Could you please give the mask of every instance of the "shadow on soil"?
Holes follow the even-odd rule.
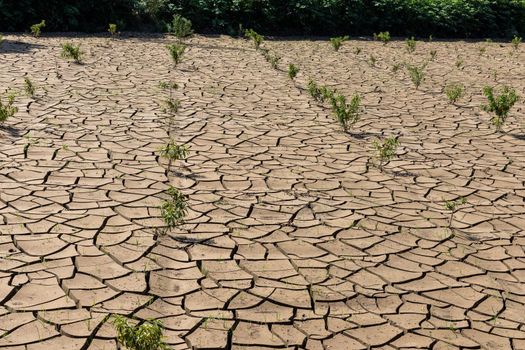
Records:
[[[8,54],[13,53],[18,53],[16,54],[32,52],[35,49],[45,48],[45,45],[37,44],[33,44],[20,41],[14,41],[6,39],[0,44],[0,53],[4,53]]]

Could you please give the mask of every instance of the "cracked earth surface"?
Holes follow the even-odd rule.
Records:
[[[381,43],[349,41],[336,53],[326,41],[270,40],[263,45],[282,56],[281,67],[293,62],[301,69],[295,84],[281,71],[272,69],[247,41],[223,37],[192,37],[184,61],[174,69],[164,47],[172,38],[148,36],[111,41],[96,37],[42,38],[8,35],[0,51],[0,80],[3,89],[22,89],[25,75],[37,84],[37,98],[17,97],[18,113],[0,128],[0,333],[0,348],[17,350],[58,349],[116,349],[115,333],[109,315],[120,313],[139,320],[154,318],[164,322],[166,339],[173,349],[267,349],[525,349],[525,146],[523,98],[517,102],[501,134],[488,127],[489,115],[481,110],[483,85],[508,84],[525,97],[525,63],[523,49],[510,55],[510,44],[450,42],[419,43],[415,53],[407,54],[403,42]],[[170,182],[189,196],[189,211],[185,224],[161,237],[154,234],[163,225],[158,208],[169,184],[165,163],[157,152],[168,140],[160,102],[167,97],[157,83],[171,79],[181,85],[174,95],[183,102],[172,135],[191,146],[187,161],[177,163]],[[336,88],[347,96],[360,92],[365,110],[350,134],[343,133],[328,109],[314,102],[303,89],[309,78]],[[397,134],[401,143],[398,155],[381,173],[373,164],[371,140]],[[394,63],[427,61],[430,50],[437,50],[436,59],[428,63],[426,80],[416,91],[403,68],[393,73]],[[60,59],[60,42],[82,43],[85,65],[76,65]],[[441,92],[445,83],[464,82],[467,96],[453,106]],[[454,213],[451,228],[444,202],[464,197],[469,201]],[[367,62],[372,54],[378,59],[374,68]]]

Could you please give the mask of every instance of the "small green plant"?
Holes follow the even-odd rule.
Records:
[[[14,114],[18,111],[17,107],[13,106],[15,98],[15,94],[13,93],[9,93],[7,97],[7,103],[4,104],[4,103],[0,97],[0,124],[4,122],[8,119],[14,116]]]
[[[458,69],[462,69],[461,68],[464,64],[464,60],[459,57],[458,57],[455,63],[455,65]]]
[[[479,55],[482,56],[484,55],[486,51],[486,47],[484,46],[480,46],[478,50],[479,50]]]
[[[392,68],[393,73],[397,73],[402,66],[402,64],[400,63],[395,63]]]
[[[164,342],[163,331],[163,326],[160,321],[154,320],[147,321],[139,325],[130,324],[126,318],[117,315],[113,321],[117,334],[117,342],[129,350],[170,350],[169,346]]]
[[[466,198],[462,197],[458,199],[453,201],[445,201],[444,206],[445,209],[450,211],[450,214],[448,223],[448,227],[450,230],[452,226],[453,216],[459,206],[462,205],[466,204],[467,202]]]
[[[430,52],[431,60],[434,61],[437,55],[437,51],[435,50],[431,50]]]
[[[111,23],[110,23],[108,27],[108,31],[110,34],[112,38],[114,38],[118,36],[117,24]]]
[[[170,186],[167,191],[170,198],[162,203],[161,208],[161,215],[165,223],[168,228],[172,228],[183,222],[187,212],[187,207],[186,202],[187,198],[184,194],[174,187]]]
[[[288,69],[288,77],[293,80],[297,75],[299,71],[299,68],[293,64],[289,64]]]
[[[34,24],[30,26],[30,30],[32,35],[35,37],[39,37],[41,34],[42,29],[46,26],[46,24],[45,20],[42,20],[40,23]]]
[[[252,29],[247,29],[245,32],[245,37],[252,40],[254,44],[255,49],[258,50],[264,39],[264,37],[256,32]]]
[[[348,41],[349,40],[349,36],[339,36],[341,37],[336,37],[330,38],[330,42],[335,51],[338,51],[342,45],[344,41]]]
[[[464,92],[465,88],[463,84],[457,83],[453,83],[455,84],[450,84],[446,86],[444,90],[447,97],[451,103],[456,103],[464,94]]]
[[[420,67],[407,64],[406,63],[406,68],[409,74],[411,80],[414,84],[417,90],[421,84],[424,79],[425,75],[424,70],[426,68],[426,64]]]
[[[176,162],[178,160],[182,160],[186,159],[188,154],[189,150],[188,146],[184,145],[180,145],[175,142],[175,140],[170,140],[170,142],[160,149],[160,155],[164,158],[168,159],[168,174],[171,169],[172,162]]]
[[[318,86],[312,79],[309,79],[307,86],[307,90],[311,97],[315,100],[319,102],[322,102],[322,98],[323,98],[319,87]]]
[[[62,48],[61,57],[67,59],[73,59],[76,63],[80,63],[82,58],[83,53],[80,49],[80,44],[75,46],[73,44],[69,43],[65,43],[61,45]]]
[[[281,58],[280,56],[276,55],[277,54],[272,55],[269,50],[262,50],[262,53],[267,62],[269,62],[271,67],[274,69],[276,69],[278,68],[278,64]]]
[[[321,99],[320,102],[323,102],[327,100],[332,101],[334,98],[336,91],[333,89],[331,89],[326,86],[321,86],[319,89],[321,95]]]
[[[362,51],[363,50],[359,47],[355,47],[354,49],[354,53],[355,55],[359,55]]]
[[[176,43],[172,44],[170,44],[166,46],[173,61],[175,66],[177,66],[181,61],[185,51],[186,47],[184,44]]]
[[[428,42],[432,42],[433,40],[433,36],[431,35],[429,35],[428,40]]]
[[[413,53],[416,49],[416,41],[414,37],[410,37],[412,38],[408,38],[405,40],[407,52],[409,53]]]
[[[371,67],[375,67],[376,65],[377,60],[375,56],[371,54],[369,57],[369,58],[368,62]]]
[[[517,36],[514,36],[512,40],[511,41],[513,47],[516,51],[518,49],[520,44],[521,44],[522,40],[522,38]]]
[[[384,44],[388,43],[391,39],[390,33],[387,31],[385,32],[381,32],[377,34],[375,32],[373,35],[375,40],[378,40],[384,43]]]
[[[33,97],[35,94],[36,87],[35,86],[31,80],[27,77],[25,77],[24,80],[24,90],[27,96]]]
[[[171,31],[177,38],[182,39],[190,36],[193,34],[192,23],[190,20],[180,15],[176,14],[175,14],[172,21],[171,26]]]
[[[170,89],[168,90],[178,89],[178,84],[174,82],[159,82],[159,84],[158,86],[162,89]]]
[[[336,118],[343,128],[345,132],[349,130],[347,129],[354,124],[359,120],[360,102],[361,100],[359,95],[356,93],[348,104],[344,95],[339,94],[332,98],[331,101],[334,113]]]
[[[491,119],[491,123],[495,126],[499,132],[506,119],[510,110],[517,101],[518,97],[514,89],[504,86],[500,94],[495,96],[494,88],[489,86],[485,86],[483,90],[484,95],[488,98],[488,105],[482,105],[482,109],[490,113],[494,113],[494,115]]]
[[[381,171],[383,168],[384,164],[396,156],[396,152],[399,145],[400,144],[398,140],[395,136],[390,136],[383,141],[379,140],[374,140],[372,144],[377,153],[377,157],[379,161],[379,165],[378,166]]]

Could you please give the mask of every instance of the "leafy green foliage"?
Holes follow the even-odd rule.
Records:
[[[7,101],[5,104],[0,97],[0,124],[4,122],[8,119],[14,116],[14,115],[18,110],[18,108],[14,106],[15,95],[14,93],[10,93],[7,97]]]
[[[360,103],[361,99],[359,95],[356,93],[348,104],[346,98],[344,95],[339,94],[334,97],[333,96],[331,100],[333,111],[338,121],[343,128],[345,132],[348,131],[349,127],[356,123],[359,119]]]
[[[340,37],[336,37],[330,38],[330,42],[335,51],[338,51],[344,41],[348,41],[349,40],[349,36],[338,36]]]
[[[245,37],[252,40],[253,43],[256,50],[258,50],[264,39],[264,37],[252,29],[247,29],[245,32]]]
[[[69,43],[65,43],[61,45],[62,48],[61,57],[67,59],[72,59],[77,63],[81,63],[83,53],[80,49],[80,44],[79,44],[75,46],[73,44]]]
[[[485,86],[483,90],[484,95],[487,96],[488,104],[482,105],[482,109],[490,113],[495,113],[491,119],[491,123],[495,126],[499,132],[506,119],[510,110],[517,101],[518,97],[515,90],[506,86],[504,86],[500,94],[496,95],[493,87]]]
[[[408,53],[413,53],[416,49],[416,41],[414,37],[410,37],[412,38],[408,38],[405,40],[406,48]]]
[[[448,224],[448,225],[449,230],[452,226],[453,218],[454,214],[459,206],[462,205],[466,204],[467,202],[466,198],[462,197],[456,200],[446,201],[445,200],[444,207],[445,209],[450,211],[450,214]]]
[[[514,36],[511,42],[513,47],[514,47],[515,50],[517,50],[522,41],[522,38],[517,36]]]
[[[457,83],[446,85],[444,90],[447,97],[451,103],[456,103],[464,94],[464,92],[465,88],[463,84]]]
[[[159,82],[159,87],[162,89],[167,89],[171,90],[174,89],[178,89],[178,84],[174,82],[161,82],[163,81]]]
[[[161,208],[161,215],[165,223],[168,228],[172,228],[178,225],[183,222],[185,217],[187,213],[187,203],[186,205],[187,198],[184,194],[174,187],[170,186],[167,191],[169,198],[162,203]]]
[[[300,69],[296,66],[293,64],[289,64],[288,69],[288,77],[293,80],[297,75]]]
[[[120,344],[130,350],[168,350],[170,349],[163,339],[163,326],[161,322],[156,320],[147,321],[139,325],[134,325],[129,323],[128,320],[121,316],[117,316],[113,321],[113,325],[115,326],[117,333],[117,339]]]
[[[180,39],[188,37],[192,35],[193,34],[192,23],[190,20],[180,15],[176,14],[176,16],[175,14],[171,23],[171,31],[176,37]]]
[[[35,94],[36,87],[35,86],[31,80],[27,77],[25,77],[24,80],[24,90],[26,94],[27,95],[33,97]]]
[[[108,32],[110,33],[111,37],[116,38],[114,37],[118,36],[118,29],[117,24],[111,23],[110,23],[108,27]]]
[[[384,164],[396,156],[397,149],[400,144],[398,140],[395,136],[390,136],[383,141],[379,140],[374,140],[372,146],[376,150],[377,156],[379,160],[379,169],[382,170]]]
[[[178,43],[173,43],[175,44],[170,44],[166,46],[171,57],[175,65],[175,66],[179,64],[180,63],[185,52],[186,47],[184,44]]]
[[[378,34],[374,33],[373,35],[375,40],[378,40],[384,43],[385,44],[389,42],[390,42],[391,38],[390,33],[387,31],[383,32],[379,32]]]
[[[424,79],[425,75],[424,69],[426,68],[426,64],[424,64],[420,67],[407,64],[406,63],[406,68],[409,74],[409,76],[414,85],[415,85],[416,89],[419,88],[419,87]]]
[[[278,68],[278,64],[281,58],[281,57],[276,54],[271,54],[269,50],[265,49],[262,49],[262,53],[266,61],[270,63],[270,64],[273,69],[277,69]]]
[[[175,140],[169,140],[171,141],[160,149],[160,155],[164,158],[169,159],[170,165],[167,170],[170,171],[171,162],[178,160],[182,160],[186,159],[188,154],[189,150],[188,146],[182,145],[177,144]]]
[[[33,36],[35,37],[39,37],[41,34],[42,29],[46,26],[46,24],[45,20],[43,20],[39,23],[31,25],[30,30]]]

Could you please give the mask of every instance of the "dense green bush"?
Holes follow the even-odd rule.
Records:
[[[123,30],[140,29],[165,29],[177,12],[191,20],[195,29],[201,32],[222,32],[232,34],[243,33],[242,28],[251,28],[264,34],[332,34],[339,35],[343,33],[352,35],[363,34],[370,35],[375,32],[388,31],[394,36],[427,36],[431,34],[438,37],[511,37],[515,35],[525,35],[525,0],[257,0],[46,0],[0,0],[0,31],[25,30],[32,24],[45,18],[49,31],[71,30],[104,31],[108,23],[117,23]]]

